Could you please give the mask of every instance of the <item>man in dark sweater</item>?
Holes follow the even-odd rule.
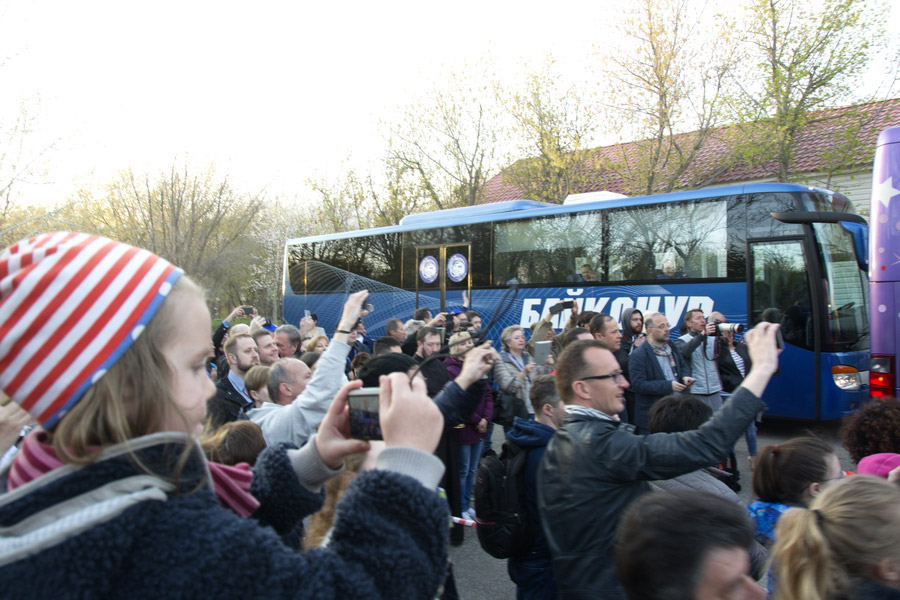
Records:
[[[507,433],[507,438],[521,448],[528,451],[524,470],[526,514],[529,525],[535,536],[527,552],[521,556],[508,559],[508,570],[510,577],[517,586],[517,598],[553,600],[557,592],[552,572],[551,554],[543,533],[538,508],[537,485],[537,471],[547,446],[555,432],[563,424],[566,414],[564,405],[556,389],[554,375],[545,374],[536,376],[530,388],[530,399],[534,410],[535,420],[515,418],[513,428]]]

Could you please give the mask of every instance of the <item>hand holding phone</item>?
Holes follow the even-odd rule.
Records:
[[[415,377],[411,383],[406,373],[393,373],[381,379],[380,423],[385,441],[387,446],[407,446],[432,454],[437,446],[444,428],[444,419],[436,404],[428,397],[425,382],[421,377]]]
[[[351,438],[349,424],[348,395],[350,391],[361,387],[362,381],[353,381],[345,385],[339,392],[329,407],[326,415],[319,427],[315,440],[315,447],[323,463],[333,469],[339,468],[347,455],[367,451],[369,447],[369,442]]]

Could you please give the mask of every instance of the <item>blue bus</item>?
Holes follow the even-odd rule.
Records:
[[[769,416],[810,420],[837,419],[868,399],[869,321],[866,277],[858,266],[851,234],[839,221],[861,220],[846,197],[823,189],[787,184],[756,184],[638,197],[612,197],[560,205],[524,200],[496,203],[406,216],[398,226],[288,240],[284,265],[284,321],[298,323],[305,309],[318,314],[321,326],[334,329],[344,296],[353,289],[370,288],[374,313],[365,318],[370,337],[381,335],[388,318],[409,319],[416,308],[426,306],[434,311],[462,307],[465,297],[484,320],[500,316],[487,336],[496,341],[502,328],[513,323],[526,327],[547,315],[550,307],[562,300],[574,300],[580,311],[606,312],[618,320],[625,307],[666,314],[676,336],[686,310],[721,311],[729,321],[751,326],[763,320],[781,323],[786,341],[780,371],[765,393]],[[566,310],[552,321],[557,330],[565,325],[570,313]],[[827,212],[834,222],[817,222]],[[500,304],[505,293],[515,300]]]

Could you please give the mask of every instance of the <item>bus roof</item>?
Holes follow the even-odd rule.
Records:
[[[615,208],[702,199],[741,194],[787,192],[816,192],[833,195],[832,191],[810,186],[782,183],[756,183],[752,184],[700,189],[679,192],[633,197],[613,198],[569,205],[555,204],[531,200],[517,200],[448,209],[404,216],[399,225],[290,239],[285,244],[290,245],[301,243],[358,237],[473,224],[489,221],[500,221],[578,212],[602,208]]]

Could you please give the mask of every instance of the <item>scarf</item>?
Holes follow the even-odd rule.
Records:
[[[10,491],[66,464],[58,457],[54,448],[47,440],[47,433],[43,430],[34,430],[23,439],[21,447],[10,468],[8,479],[8,490]],[[220,503],[242,517],[247,517],[254,513],[261,503],[250,494],[252,475],[249,464],[243,463],[233,466],[207,462],[214,485],[214,491]]]
[[[672,350],[668,343],[665,343],[660,347],[652,343],[650,343],[651,348],[657,356],[668,358],[671,369],[677,380],[678,374],[676,368],[676,362],[674,358]]]

